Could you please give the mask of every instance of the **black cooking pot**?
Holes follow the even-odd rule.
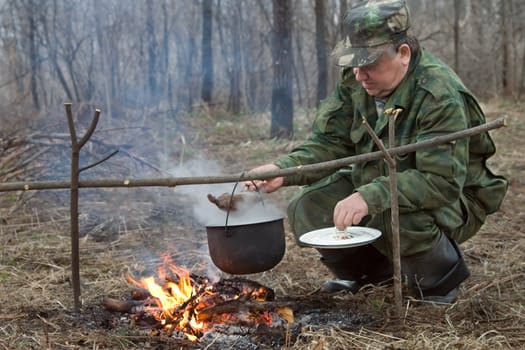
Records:
[[[257,273],[269,270],[275,266],[282,260],[285,250],[285,235],[284,231],[283,218],[280,218],[272,220],[249,224],[220,226],[207,226],[206,228],[210,255],[214,264],[223,271],[232,274],[248,274]]]

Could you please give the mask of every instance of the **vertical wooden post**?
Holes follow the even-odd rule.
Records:
[[[71,176],[70,199],[70,214],[71,236],[71,259],[73,298],[74,298],[73,305],[74,312],[78,313],[80,309],[80,296],[81,292],[80,287],[79,258],[79,229],[78,194],[79,172],[79,165],[80,147],[77,139],[71,108],[71,103],[65,103],[65,106],[71,140]]]
[[[78,208],[79,186],[79,175],[82,170],[79,168],[80,158],[80,150],[90,138],[94,131],[99,120],[100,110],[96,110],[90,126],[86,133],[79,142],[77,139],[71,107],[71,103],[64,103],[65,107],[71,139],[71,173],[70,196],[70,214],[71,236],[71,262],[72,276],[73,298],[74,296],[73,306],[74,312],[78,313],[81,305],[80,300],[81,291],[80,286],[80,272],[79,231],[79,213]]]
[[[390,155],[380,139],[363,116],[363,123],[372,138],[383,154],[385,159],[388,163],[389,171],[391,203],[391,217],[392,235],[391,239],[392,249],[392,260],[394,276],[393,275],[394,285],[394,300],[398,319],[402,317],[402,296],[401,271],[399,225],[399,210],[397,186],[397,170],[395,158]],[[395,120],[402,109],[393,109],[389,108],[383,112],[389,119],[388,123],[389,127],[389,148],[395,148]]]
[[[401,264],[400,247],[399,224],[399,210],[397,184],[397,168],[395,158],[393,158],[393,161],[388,163],[389,165],[390,190],[391,196],[391,204],[392,248],[392,258],[394,274],[394,295],[396,310],[398,318],[402,318],[402,295]],[[395,122],[399,113],[403,110],[398,108],[393,110],[389,109],[384,112],[389,118],[389,148],[391,149],[395,147]]]

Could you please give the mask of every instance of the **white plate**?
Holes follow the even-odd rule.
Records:
[[[320,248],[346,248],[359,246],[368,244],[374,241],[380,237],[382,233],[379,230],[371,228],[359,226],[348,226],[345,231],[337,231],[335,227],[324,228],[308,232],[299,237],[300,242],[311,247]]]

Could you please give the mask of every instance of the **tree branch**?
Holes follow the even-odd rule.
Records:
[[[342,168],[355,163],[380,159],[384,157],[381,151],[368,153],[315,164],[300,166],[261,173],[251,173],[239,174],[216,176],[154,178],[138,179],[117,179],[85,180],[79,182],[79,188],[126,187],[172,187],[189,185],[227,183],[250,180],[267,179],[282,176],[288,176],[316,171]],[[393,156],[429,148],[463,138],[479,134],[494,129],[506,126],[505,117],[497,120],[468,129],[403,146],[396,147],[388,150],[388,155]],[[67,181],[37,181],[35,182],[16,182],[0,184],[0,192],[27,190],[58,189],[69,189],[71,184]]]

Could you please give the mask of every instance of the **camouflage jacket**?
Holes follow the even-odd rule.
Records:
[[[494,175],[487,167],[486,161],[495,151],[495,146],[489,135],[485,133],[480,135],[427,149],[396,156],[400,220],[400,235],[410,238],[404,242],[421,240],[421,233],[435,236],[438,231],[450,232],[465,224],[465,216],[460,198],[466,196],[476,204],[476,208],[471,209],[482,223],[486,215],[499,209],[507,187],[505,179]],[[398,116],[395,123],[395,145],[400,146],[426,140],[485,123],[485,117],[477,101],[451,69],[423,48],[412,60],[407,75],[386,102],[384,109],[399,108],[403,110]],[[375,102],[355,79],[351,69],[344,69],[334,93],[322,102],[313,125],[312,133],[308,140],[274,163],[283,168],[316,163],[379,150],[363,125],[362,118],[366,118],[384,144],[388,147],[388,116],[384,113],[377,115]],[[361,193],[368,205],[369,215],[364,224],[380,229],[385,233],[390,233],[390,200],[388,164],[383,160],[359,163],[339,171],[351,176],[356,190]],[[318,173],[287,177],[284,185],[307,185],[329,174]],[[402,247],[402,251],[410,254],[411,247]]]

